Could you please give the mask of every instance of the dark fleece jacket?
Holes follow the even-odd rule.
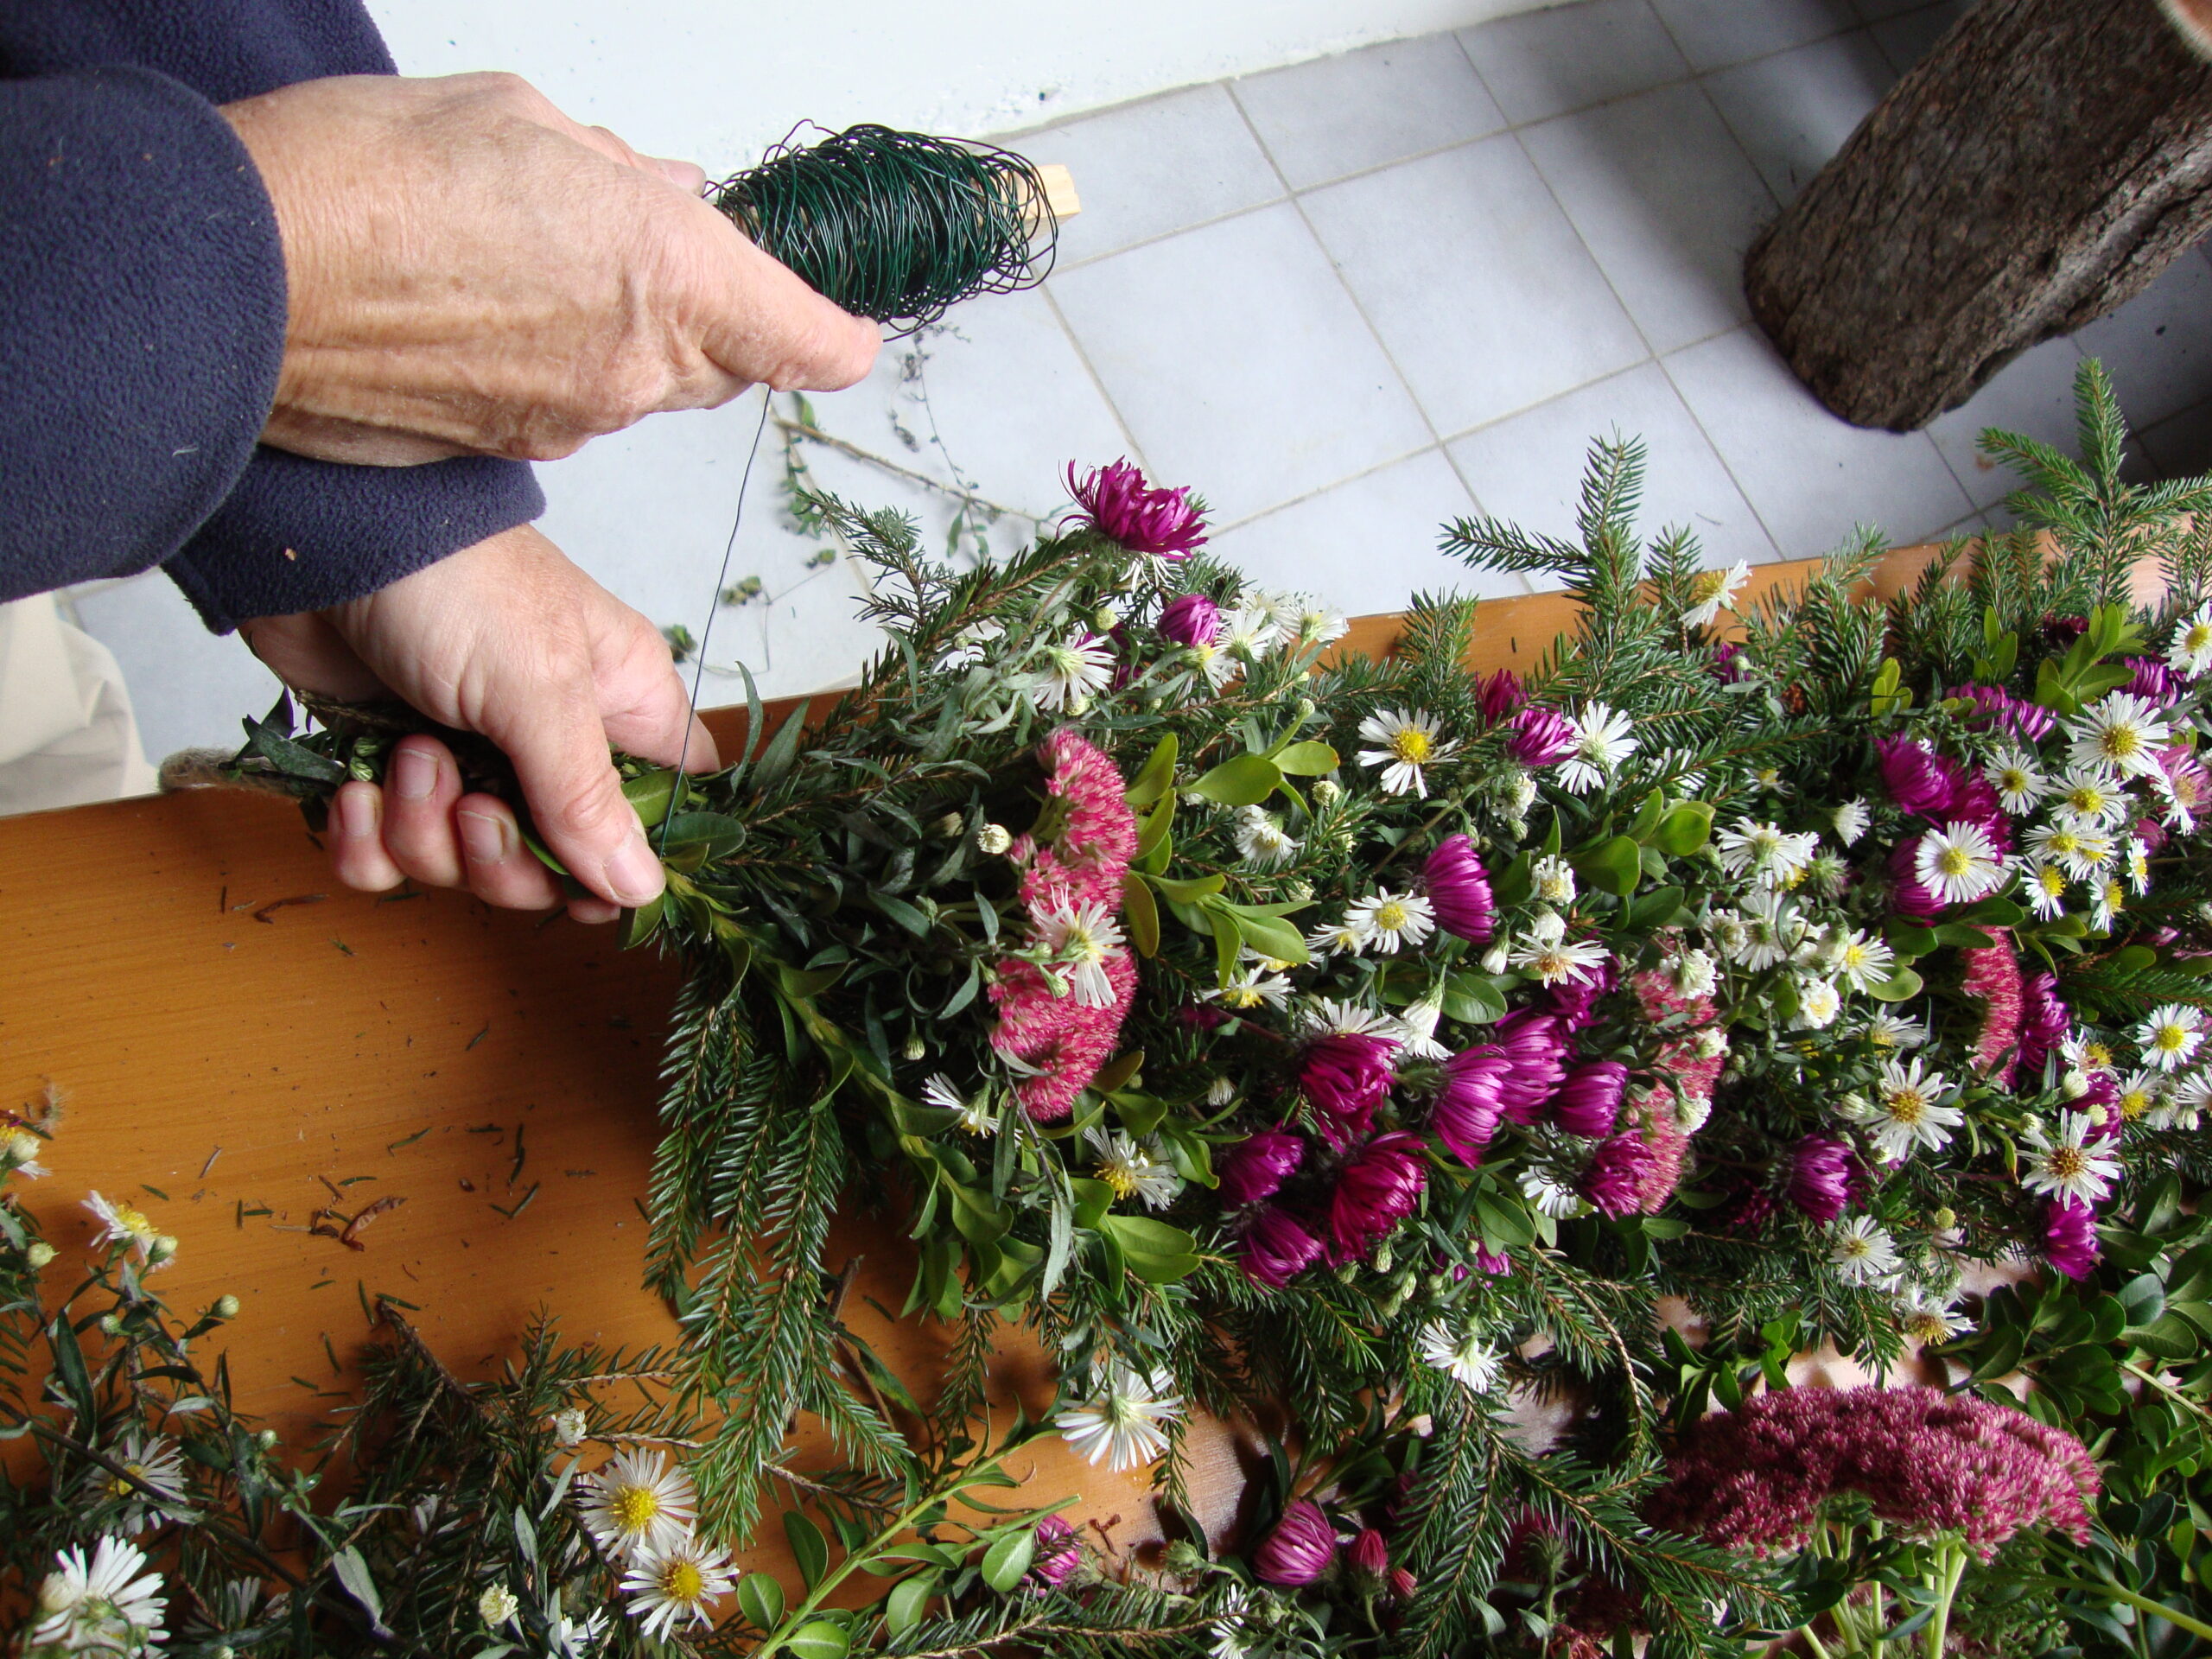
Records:
[[[544,500],[526,464],[469,458],[408,468],[358,467],[315,461],[257,445],[274,396],[287,310],[283,258],[270,202],[250,158],[214,106],[307,79],[394,71],[388,52],[359,0],[0,0],[0,600],[162,564],[214,629],[357,597],[542,512]]]

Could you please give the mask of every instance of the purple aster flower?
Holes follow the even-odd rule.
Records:
[[[1876,747],[1885,785],[1892,799],[1903,810],[1935,820],[1942,816],[1952,797],[1952,776],[1936,754],[1925,746],[1903,737],[1878,741]]]
[[[1262,1129],[1226,1150],[1220,1171],[1218,1191],[1224,1202],[1237,1207],[1272,1197],[1301,1163],[1306,1146],[1299,1136],[1277,1129]]]
[[[2121,690],[2160,703],[2172,701],[2180,690],[2179,682],[2167,664],[2152,658],[2132,657],[2122,659],[2122,665],[2133,670],[2133,677]]]
[[[1398,1130],[1375,1138],[1342,1166],[1331,1201],[1328,1225],[1334,1259],[1340,1262],[1363,1257],[1414,1210],[1428,1178],[1422,1140],[1414,1134]]]
[[[1221,613],[1216,601],[1203,594],[1188,594],[1177,598],[1163,608],[1157,624],[1158,632],[1166,639],[1185,646],[1211,645],[1217,642],[1220,632]]]
[[[1355,1573],[1369,1580],[1378,1581],[1385,1577],[1389,1569],[1389,1555],[1387,1547],[1381,1533],[1371,1526],[1362,1529],[1353,1541],[1347,1553],[1349,1563]]]
[[[2071,1016],[2068,1005],[2057,996],[2057,978],[2048,971],[2031,976],[2024,984],[2021,998],[2021,1020],[2018,1063],[2024,1079],[2038,1080],[2047,1058],[2059,1048],[2069,1030]]]
[[[1580,1192],[1597,1210],[1614,1220],[1638,1211],[1642,1185],[1657,1166],[1657,1156],[1637,1133],[1629,1131],[1611,1135],[1599,1145],[1578,1185]]]
[[[1088,524],[1132,552],[1177,562],[1186,557],[1205,541],[1205,526],[1199,511],[1190,503],[1188,488],[1150,488],[1140,470],[1124,458],[1104,467],[1095,469],[1078,480],[1074,463],[1067,465],[1066,478],[1071,493],[1084,511]]]
[[[1893,908],[1905,916],[1919,918],[1931,918],[1943,908],[1942,899],[1918,879],[1916,854],[1920,841],[1916,836],[1899,843],[1890,856],[1889,866],[1891,880],[1891,900]]]
[[[1333,1527],[1320,1507],[1308,1499],[1298,1499],[1287,1505],[1278,1522],[1253,1554],[1253,1571],[1264,1582],[1287,1588],[1314,1583],[1331,1567],[1338,1552]]]
[[[1461,1161],[1472,1167],[1479,1164],[1483,1150],[1494,1136],[1504,1109],[1504,1096],[1513,1062],[1503,1049],[1488,1045],[1457,1052],[1442,1065],[1443,1081],[1432,1109],[1429,1128]]]
[[[2052,1267],[2073,1280],[2085,1279],[2100,1259],[2101,1249],[2096,1235],[2094,1213],[2090,1208],[2070,1198],[2055,1199],[2047,1205],[2044,1231],[2044,1254]]]
[[[1480,1271],[1491,1277],[1502,1276],[1510,1271],[1511,1259],[1507,1252],[1491,1250],[1487,1246],[1478,1244],[1473,1255],[1474,1266]]]
[[[2045,639],[2053,646],[2063,647],[2069,645],[2086,633],[2088,627],[2088,619],[2079,616],[2061,616],[2048,613],[2042,620],[2041,631]]]
[[[1617,1121],[1627,1079],[1627,1067],[1620,1062],[1605,1060],[1587,1062],[1567,1072],[1552,1102],[1554,1121],[1566,1132],[1594,1140],[1610,1135]]]
[[[1594,1020],[1594,1006],[1601,997],[1618,987],[1619,974],[1613,959],[1608,957],[1597,964],[1586,978],[1568,980],[1546,988],[1543,994],[1552,1012],[1557,1015],[1567,1033],[1580,1033]]]
[[[1574,751],[1579,741],[1575,728],[1564,715],[1554,710],[1531,706],[1520,709],[1510,721],[1512,734],[1506,745],[1506,753],[1511,760],[1529,766],[1548,766],[1565,758]]]
[[[1446,838],[1429,855],[1423,866],[1422,882],[1439,925],[1450,933],[1476,944],[1488,943],[1495,931],[1495,904],[1486,872],[1468,836],[1461,833]]]
[[[1742,659],[1745,654],[1743,645],[1735,642],[1724,642],[1713,648],[1708,663],[1708,672],[1723,684],[1738,683],[1747,677]]]
[[[1268,1205],[1256,1211],[1243,1236],[1241,1265],[1246,1275],[1259,1284],[1277,1289],[1323,1257],[1324,1244],[1304,1224],[1278,1205]]]
[[[1479,699],[1485,725],[1494,726],[1511,718],[1528,701],[1519,677],[1510,669],[1501,669],[1486,677],[1483,682]]]
[[[1795,1146],[1787,1194],[1791,1203],[1813,1220],[1824,1224],[1834,1221],[1846,1208],[1852,1170],[1851,1149],[1847,1142],[1832,1136],[1813,1134],[1802,1137]]]
[[[1400,1601],[1410,1601],[1417,1591],[1419,1580],[1407,1569],[1401,1567],[1392,1569],[1389,1575],[1388,1583],[1392,1597]]]
[[[2085,1074],[2086,1085],[2082,1093],[2071,1103],[2069,1109],[2090,1119],[2084,1140],[2101,1141],[2118,1138],[2123,1128],[2123,1116],[2119,1108],[2119,1089],[2117,1080],[2107,1071],[2089,1071]]]
[[[1079,1563],[1082,1551],[1073,1527],[1060,1516],[1046,1516],[1033,1529],[1034,1551],[1027,1578],[1032,1587],[1040,1592],[1054,1588],[1065,1582]]]
[[[2000,729],[2034,743],[2048,734],[2056,721],[2051,711],[2018,698],[2001,688],[1970,683],[1955,688],[1948,695],[1974,703],[1978,713],[1969,720],[1976,727]]]
[[[1370,1128],[1373,1116],[1394,1083],[1393,1061],[1396,1045],[1389,1039],[1365,1033],[1332,1033],[1314,1039],[1306,1046],[1300,1077],[1301,1090],[1319,1116],[1324,1135],[1332,1147],[1340,1148]]]
[[[1502,1094],[1504,1116],[1523,1125],[1534,1122],[1561,1080],[1570,1040],[1555,1014],[1526,1007],[1505,1017],[1492,1027],[1494,1044],[1505,1052],[1510,1062]]]

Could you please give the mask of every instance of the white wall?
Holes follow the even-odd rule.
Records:
[[[802,118],[836,129],[862,120],[966,137],[1012,130],[1160,91],[1532,9],[1550,0],[368,0],[403,73],[419,75],[501,68],[527,76],[575,119],[607,126],[645,151],[694,160],[715,174],[737,171]]]

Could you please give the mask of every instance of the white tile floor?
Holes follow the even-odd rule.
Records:
[[[1589,441],[1615,429],[1648,442],[1647,521],[1690,524],[1714,561],[1805,556],[1869,522],[1904,542],[1981,521],[2010,485],[1974,453],[1974,435],[1993,423],[2068,441],[2070,378],[2083,350],[2104,358],[2137,424],[2141,467],[2166,475],[2212,465],[2212,260],[2196,251],[2120,314],[2031,353],[1923,435],[1870,434],[1834,421],[1797,385],[1745,316],[1738,279],[1741,251],[1957,12],[1956,0],[1592,0],[1166,95],[1009,141],[1073,170],[1084,202],[1044,290],[972,303],[922,340],[896,343],[863,387],[815,404],[824,426],[856,445],[1015,511],[989,533],[1005,547],[1065,502],[1059,467],[1130,454],[1161,480],[1193,483],[1213,506],[1219,548],[1271,584],[1317,591],[1351,612],[1389,610],[1425,588],[1519,591],[1520,578],[1478,580],[1433,552],[1439,522],[1481,512],[1566,531]],[[542,471],[551,504],[543,527],[601,580],[657,620],[700,626],[759,407],[751,401],[715,413],[663,417]],[[851,674],[870,644],[850,614],[856,574],[807,563],[819,545],[779,524],[774,430],[763,448],[732,574],[761,577],[765,598],[719,613],[709,664],[746,661],[769,693],[811,690]],[[234,737],[236,715],[266,705],[274,686],[234,641],[210,639],[156,575],[78,594],[76,610],[126,664],[152,753]],[[849,456],[810,449],[818,480],[869,504],[907,506],[943,535],[948,501]],[[706,700],[734,701],[739,682],[714,673]]]

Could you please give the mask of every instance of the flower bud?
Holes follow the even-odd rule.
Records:
[[[174,1258],[179,1249],[179,1241],[175,1236],[157,1235],[150,1243],[148,1251],[149,1266],[158,1266]]]
[[[111,1313],[101,1317],[98,1323],[98,1328],[105,1334],[110,1337],[119,1336],[124,1327],[122,1319],[117,1314]]]
[[[280,1438],[276,1429],[265,1428],[257,1433],[255,1438],[257,1446],[264,1452],[274,1450],[280,1444]]]
[[[1317,711],[1317,705],[1312,698],[1301,698],[1296,705],[1295,718],[1301,723],[1312,718]]]
[[[961,814],[955,812],[948,812],[938,820],[934,827],[937,833],[948,837],[957,835],[963,828],[964,821]]]
[[[1091,625],[1093,631],[1100,634],[1109,634],[1119,626],[1121,619],[1118,613],[1110,606],[1103,606],[1092,615]]]
[[[503,1585],[494,1584],[486,1588],[480,1595],[478,1604],[478,1611],[486,1624],[495,1628],[512,1618],[518,1608],[518,1599]]]
[[[1164,1554],[1163,1563],[1169,1573],[1179,1577],[1192,1577],[1205,1572],[1210,1564],[1204,1552],[1187,1540],[1177,1539],[1169,1544]]]
[[[984,823],[976,832],[976,840],[978,851],[988,855],[1004,855],[1011,848],[1014,839],[1010,832],[1002,826],[995,823]]]
[[[1948,1231],[1957,1224],[1956,1212],[1950,1207],[1947,1205],[1937,1209],[1930,1218],[1931,1226],[1937,1231]]]
[[[1071,716],[1078,718],[1089,712],[1092,705],[1091,699],[1087,696],[1077,694],[1068,698],[1067,709]]]
[[[54,1260],[56,1254],[54,1247],[42,1240],[35,1240],[26,1246],[24,1252],[24,1261],[33,1271],[41,1270]]]
[[[1348,1552],[1350,1562],[1355,1571],[1363,1575],[1378,1580],[1385,1576],[1389,1567],[1389,1556],[1385,1542],[1379,1530],[1370,1527],[1363,1529],[1355,1538]]]
[[[1332,779],[1324,778],[1316,781],[1312,788],[1312,797],[1316,805],[1325,807],[1332,806],[1343,798],[1343,787]]]
[[[2069,1069],[2061,1079],[2061,1091],[2069,1100],[2078,1099],[2088,1092],[2090,1085],[2087,1073],[2078,1069]]]
[[[924,1058],[927,1052],[924,1039],[918,1033],[908,1036],[901,1050],[902,1058],[908,1062],[916,1062]]]
[[[1308,1499],[1298,1499],[1287,1505],[1281,1520],[1252,1555],[1254,1571],[1262,1582],[1281,1586],[1296,1586],[1313,1583],[1326,1571],[1338,1554],[1333,1529],[1323,1510]]]
[[[226,1320],[235,1319],[240,1312],[241,1304],[236,1295],[226,1294],[218,1298],[210,1309],[212,1315],[217,1319]]]

